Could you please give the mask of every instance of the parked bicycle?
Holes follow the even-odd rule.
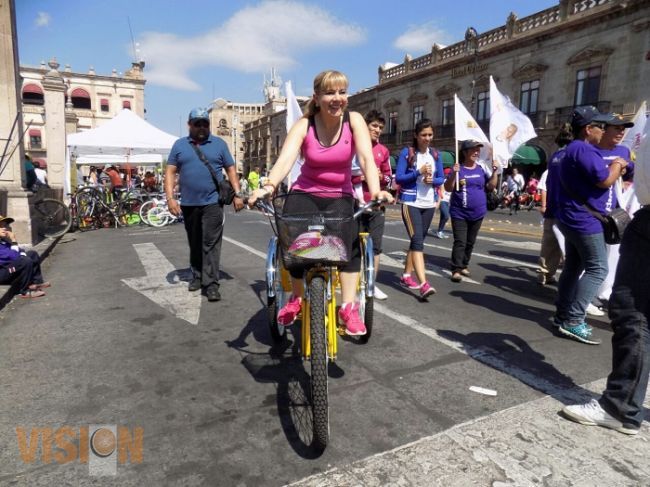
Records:
[[[335,361],[338,353],[337,335],[345,335],[345,325],[338,323],[336,289],[339,285],[338,266],[346,262],[343,242],[351,235],[343,235],[348,223],[356,219],[365,211],[382,203],[374,200],[360,208],[352,217],[342,218],[335,214],[322,213],[315,215],[284,215],[283,210],[286,198],[297,198],[300,194],[278,195],[271,204],[257,199],[256,206],[271,215],[275,215],[274,235],[269,241],[266,260],[266,282],[268,319],[271,335],[274,341],[278,342],[284,339],[288,328],[278,323],[278,313],[291,294],[291,283],[287,267],[298,265],[304,266],[305,291],[302,302],[301,317],[301,351],[304,358],[310,362],[311,404],[313,423],[313,440],[316,448],[325,448],[329,440],[328,361]],[[367,343],[372,333],[373,321],[374,277],[374,256],[372,238],[364,232],[360,234],[361,256],[361,269],[357,286],[357,296],[367,332],[358,338],[360,343]],[[296,242],[315,237],[315,246],[297,249]]]
[[[146,213],[144,220],[148,225],[156,227],[161,227],[180,221],[181,215],[177,216],[171,213],[169,210],[168,204],[166,199],[162,199],[154,202],[146,202],[151,204],[151,205]]]

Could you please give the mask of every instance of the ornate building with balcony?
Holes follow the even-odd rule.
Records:
[[[144,62],[133,63],[131,68],[123,74],[114,69],[110,75],[97,75],[92,66],[87,73],[74,72],[68,63],[61,72],[58,63],[54,58],[47,65],[43,61],[39,67],[21,66],[22,87],[21,91],[24,141],[25,152],[42,165],[47,165],[47,156],[48,138],[48,133],[64,137],[66,133],[71,133],[96,128],[126,107],[144,118],[144,90],[145,80],[143,74]],[[47,131],[48,120],[52,119],[56,121],[58,115],[49,118],[46,109],[46,96],[63,96],[66,115],[66,124],[65,131]],[[63,90],[49,91],[48,79],[54,77],[62,81]],[[65,146],[65,141],[57,141],[54,145]]]
[[[415,123],[422,118],[431,118],[436,126],[435,145],[442,150],[454,152],[454,93],[458,96],[487,134],[489,130],[489,75],[493,76],[501,92],[510,97],[514,104],[531,118],[539,137],[528,142],[527,156],[513,162],[545,165],[545,156],[555,151],[554,139],[560,125],[567,121],[574,106],[595,105],[601,110],[617,112],[627,116],[633,115],[643,101],[650,99],[650,0],[560,0],[558,5],[520,19],[512,12],[503,26],[480,34],[469,28],[465,40],[446,47],[433,45],[429,54],[413,59],[407,54],[402,64],[378,70],[378,85],[350,97],[350,108],[363,113],[371,109],[381,110],[388,121],[381,141],[394,153],[411,142]]]
[[[209,110],[212,132],[223,139],[228,145],[235,161],[237,173],[247,175],[251,168],[256,166],[266,167],[263,160],[270,153],[267,147],[271,138],[270,132],[267,128],[269,117],[273,114],[286,109],[286,99],[281,92],[281,80],[274,69],[272,69],[270,80],[264,80],[264,103],[241,103],[231,102],[221,98],[216,99]],[[253,136],[251,130],[256,130]]]
[[[254,167],[270,170],[277,157],[286,137],[286,98],[281,92],[281,81],[273,71],[271,81],[265,83],[265,94],[266,102],[263,106],[261,116],[254,120],[249,121],[243,125],[243,159],[241,172],[245,175]],[[299,102],[304,102],[309,98],[297,97]]]

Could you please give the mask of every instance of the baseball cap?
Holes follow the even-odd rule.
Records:
[[[460,150],[462,151],[475,148],[477,147],[481,147],[485,146],[481,142],[474,140],[468,139],[470,140],[466,140],[462,141]]]
[[[208,111],[204,108],[196,107],[198,108],[193,108],[190,112],[188,117],[188,121],[199,120],[205,120],[209,122],[209,115]]]
[[[11,218],[0,215],[0,223],[3,222],[10,224],[14,222],[15,220]]]
[[[622,126],[626,128],[630,128],[634,126],[634,122],[625,119],[622,115],[614,113],[608,113],[603,115],[609,118],[604,122],[608,125],[618,126]]]
[[[572,114],[570,122],[573,127],[583,127],[591,124],[595,122],[600,123],[606,123],[609,115],[599,112],[595,106],[584,106],[582,107],[575,108]]]

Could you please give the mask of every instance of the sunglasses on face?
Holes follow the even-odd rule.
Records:
[[[593,124],[589,124],[589,126],[595,128],[599,128],[601,130],[605,130],[605,124],[597,123],[591,123]]]
[[[190,124],[194,127],[201,128],[208,128],[210,124],[206,121],[195,121],[197,122],[193,122]]]

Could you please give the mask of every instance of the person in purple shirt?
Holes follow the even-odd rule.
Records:
[[[488,176],[482,166],[478,164],[480,149],[484,144],[473,140],[464,140],[461,145],[459,158],[460,162],[455,163],[444,184],[445,190],[451,192],[450,201],[450,214],[454,239],[451,260],[452,282],[461,282],[464,276],[471,276],[468,267],[477,235],[487,210],[486,188],[490,192],[496,187],[498,166],[493,163],[491,176]],[[460,187],[456,188],[455,182],[457,173]]]
[[[556,215],[558,186],[561,184],[559,178],[560,167],[565,155],[566,146],[574,139],[570,124],[565,124],[560,130],[555,140],[559,148],[549,159],[548,168],[544,184],[539,185],[542,195],[542,205],[540,209],[543,215],[543,230],[538,270],[539,274],[538,281],[543,285],[557,283],[555,275],[562,259],[563,251],[553,230],[556,220]]]
[[[32,250],[25,252],[19,247],[14,234],[11,229],[10,224],[14,222],[12,218],[0,216],[0,285],[10,285],[10,296],[18,294],[23,298],[35,298],[45,296],[42,288],[51,287],[49,282],[44,281],[40,267],[40,257],[36,251]]]
[[[587,210],[585,204],[604,215],[616,207],[616,196],[609,189],[621,175],[628,162],[624,158],[615,158],[608,167],[596,146],[602,138],[606,124],[610,116],[599,112],[594,106],[578,107],[573,112],[571,122],[575,140],[567,146],[564,159],[560,165],[556,215],[559,227],[565,238],[565,263],[559,282],[554,323],[560,333],[584,343],[596,345],[602,342],[592,336],[593,330],[586,322],[586,309],[595,296],[608,271],[607,254],[602,223]]]

